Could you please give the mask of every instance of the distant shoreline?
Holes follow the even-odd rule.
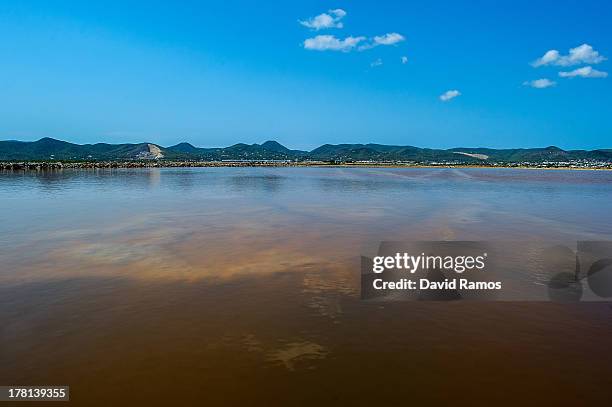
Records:
[[[565,165],[555,165],[554,163],[526,165],[522,164],[496,164],[488,165],[460,164],[402,163],[373,162],[363,163],[292,162],[277,162],[255,161],[250,162],[234,161],[164,161],[101,161],[79,162],[37,162],[33,161],[19,162],[0,162],[0,170],[9,171],[53,171],[67,169],[103,169],[138,168],[210,168],[217,167],[221,168],[234,167],[248,168],[253,167],[275,168],[286,167],[342,168],[474,168],[491,169],[495,168],[518,169],[563,170],[612,170],[612,164],[605,166],[582,167]]]
[[[33,142],[11,141],[0,141],[0,161],[16,163],[48,163],[47,166],[54,167],[60,162],[85,168],[100,167],[153,167],[246,166],[296,166],[337,165],[366,166],[447,166],[506,167],[566,168],[612,168],[612,149],[584,150],[564,150],[558,147],[501,149],[460,147],[448,149],[437,149],[409,146],[374,144],[325,144],[310,151],[290,149],[273,140],[269,140],[261,144],[238,143],[227,147],[213,148],[199,148],[187,143],[166,147],[150,143],[96,144],[76,144],[46,137]]]

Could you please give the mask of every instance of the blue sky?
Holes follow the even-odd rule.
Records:
[[[116,1],[0,1],[0,139],[34,140],[46,136],[77,142],[152,142],[167,146],[184,140],[198,146],[224,146],[239,142],[254,143],[274,139],[290,147],[310,149],[324,143],[367,142],[435,147],[477,146],[496,147],[529,147],[555,145],[565,148],[612,148],[612,78],[605,75],[612,70],[612,5],[605,1],[404,1],[324,1],[276,2],[236,1],[198,2]]]

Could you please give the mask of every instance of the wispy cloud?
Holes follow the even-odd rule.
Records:
[[[369,39],[367,44],[364,44],[358,48],[361,51],[373,48],[379,46],[384,45],[388,46],[389,45],[394,45],[406,40],[405,37],[398,33],[392,32],[394,33],[388,33],[380,36],[376,36]]]
[[[359,36],[348,36],[343,39],[339,38],[334,35],[318,35],[306,39],[303,43],[304,48],[309,50],[326,51],[336,51],[347,52],[355,49],[361,51],[373,48],[379,46],[385,46],[394,45],[405,40],[404,36],[395,32],[391,32],[378,36],[371,37]],[[332,9],[327,12],[305,20],[298,20],[300,24],[313,30],[317,31],[330,28],[343,28],[343,23],[341,20],[348,14],[342,9]]]
[[[593,69],[590,65],[585,67],[580,68],[570,71],[565,71],[559,72],[559,76],[565,78],[581,77],[584,78],[604,78],[608,76],[609,73]]]
[[[405,40],[405,39],[402,35],[395,33],[391,33],[381,36],[377,36],[373,38],[369,39],[364,36],[360,36],[356,37],[350,36],[343,39],[339,39],[333,35],[318,35],[314,37],[306,39],[303,44],[305,49],[323,51],[341,51],[346,52],[355,49],[362,51],[382,45],[392,45]]]
[[[407,64],[408,62],[408,57],[406,56],[402,56],[401,59],[401,63],[403,64]]]
[[[556,84],[557,83],[546,78],[541,78],[543,79],[539,79],[530,81],[525,81],[522,85],[527,86],[534,88],[541,89],[555,86]]]
[[[393,45],[397,43],[401,42],[405,40],[405,37],[398,33],[393,32],[395,33],[388,33],[381,36],[375,36],[374,39],[374,43],[378,45]]]
[[[371,65],[369,66],[373,67],[377,67],[383,65],[383,62],[381,58],[379,58],[369,64]]]
[[[318,35],[314,37],[306,39],[303,44],[305,49],[319,51],[338,51],[347,52],[355,48],[360,43],[366,40],[366,37],[361,36],[359,37],[354,37],[350,36],[343,39],[339,39],[333,35]]]
[[[320,14],[316,16],[303,21],[300,20],[299,23],[304,26],[317,31],[322,29],[337,28],[342,28],[343,24],[341,20],[345,17],[347,13],[342,9],[333,9],[325,13]]]
[[[457,90],[448,90],[439,97],[441,101],[446,102],[451,100],[461,95],[461,92]]]
[[[599,52],[593,49],[592,45],[583,44],[575,48],[570,49],[568,55],[561,55],[559,51],[553,49],[548,51],[541,57],[531,63],[532,66],[537,67],[549,65],[562,66],[569,66],[583,64],[597,64],[606,60],[607,58],[599,54]]]

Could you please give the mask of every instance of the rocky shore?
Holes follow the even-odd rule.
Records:
[[[305,167],[312,166],[361,167],[417,167],[426,168],[430,167],[449,168],[513,168],[536,169],[567,169],[600,170],[612,170],[612,163],[597,162],[581,163],[491,163],[474,164],[450,163],[379,162],[358,162],[348,163],[313,161],[276,161],[272,160],[266,161],[182,161],[160,160],[145,160],[141,161],[104,161],[52,162],[0,162],[0,171],[49,171],[67,169],[102,169],[125,168],[163,168],[186,167]]]
[[[120,168],[153,168],[176,167],[251,167],[255,166],[266,167],[281,167],[303,165],[295,162],[272,162],[268,161],[254,162],[245,162],[233,161],[229,162],[219,161],[165,161],[106,161],[84,162],[0,162],[0,170],[12,170],[16,171],[25,170],[49,170],[72,169]]]

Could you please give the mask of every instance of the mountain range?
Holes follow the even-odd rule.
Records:
[[[200,148],[184,142],[168,147],[163,147],[152,143],[120,144],[97,143],[93,144],[76,144],[50,138],[43,138],[34,142],[12,141],[0,141],[0,161],[95,161],[118,160],[186,160],[209,161],[236,160],[276,160],[342,162],[367,161],[406,161],[422,163],[436,162],[481,163],[489,162],[502,163],[537,162],[562,162],[582,160],[612,163],[612,149],[586,150],[564,150],[554,146],[542,148],[514,149],[470,148],[432,149],[409,146],[400,146],[376,144],[325,144],[311,151],[291,150],[275,141],[267,141],[261,144],[247,144],[241,143],[223,148]]]

